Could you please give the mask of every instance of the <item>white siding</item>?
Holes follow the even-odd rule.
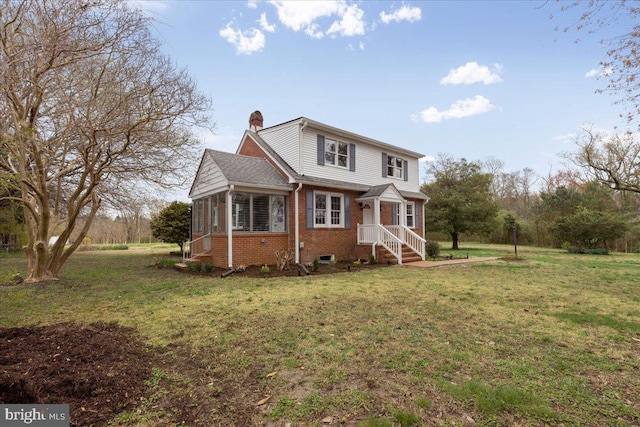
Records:
[[[260,137],[276,151],[282,159],[298,173],[300,173],[299,152],[299,146],[298,142],[300,125],[300,121],[294,121],[276,127],[263,130],[259,132]]]
[[[227,187],[228,183],[222,174],[219,168],[207,153],[205,152],[204,158],[199,169],[191,192],[189,196],[192,199],[197,199],[207,195],[216,193]]]
[[[339,180],[346,182],[369,185],[373,186],[377,185],[393,183],[398,190],[418,192],[420,187],[420,175],[418,159],[409,157],[405,154],[395,152],[391,150],[385,150],[357,140],[350,140],[309,128],[303,130],[303,165],[304,175]],[[317,134],[321,134],[328,138],[355,144],[356,148],[356,169],[353,173],[347,169],[329,165],[321,166],[317,164]],[[402,158],[408,162],[408,180],[390,177],[382,178],[382,152]]]

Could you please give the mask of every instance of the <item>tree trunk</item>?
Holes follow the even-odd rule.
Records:
[[[50,258],[47,253],[47,246],[48,245],[41,241],[35,244],[33,248],[26,247],[25,251],[28,259],[29,269],[28,275],[24,283],[35,283],[52,280],[58,280],[55,274],[50,269]]]
[[[454,233],[451,233],[453,243],[452,244],[452,250],[457,250],[459,249],[458,244],[458,233],[456,232],[452,232]]]

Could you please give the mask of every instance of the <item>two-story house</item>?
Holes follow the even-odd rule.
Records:
[[[308,264],[317,258],[333,255],[338,260],[369,259],[372,254],[377,258],[392,256],[398,263],[425,258],[425,249],[423,212],[427,197],[419,191],[419,159],[424,155],[302,117],[263,129],[261,112],[251,114],[249,130],[245,131],[236,154],[207,149],[204,153],[189,195],[193,202],[191,257],[210,260],[215,267],[230,268],[245,265],[272,264],[276,262],[276,251],[292,251],[296,263]]]

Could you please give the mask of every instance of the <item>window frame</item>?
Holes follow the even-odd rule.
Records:
[[[386,164],[387,171],[386,175],[390,178],[404,180],[406,159],[395,155],[387,154],[387,166]],[[399,176],[396,176],[396,171],[399,172]],[[392,173],[389,173],[390,169]],[[400,164],[398,167],[398,163]]]
[[[341,229],[346,228],[345,223],[345,199],[344,194],[340,193],[321,191],[313,191],[313,224],[314,228]],[[318,209],[317,204],[317,196],[325,196],[325,205],[323,209]],[[331,198],[338,198],[340,203],[339,211],[334,210]],[[324,210],[324,223],[318,223],[318,217],[317,213],[321,210]],[[339,224],[332,224],[332,213],[338,212]]]
[[[416,217],[415,212],[416,206],[416,202],[412,201],[407,201],[405,207],[405,222],[407,227],[411,229],[415,229],[416,227]],[[409,218],[411,218],[411,225],[407,225],[409,224]],[[411,207],[411,213],[409,213],[409,207]]]
[[[231,227],[234,232],[253,233],[285,233],[288,231],[287,216],[287,196],[282,194],[252,192],[238,191],[233,194],[234,199],[236,195],[242,195],[248,198],[248,204],[243,199],[242,203],[237,203],[233,200],[232,210]],[[268,199],[265,205],[269,210],[264,214],[268,230],[255,230],[256,223],[254,205],[254,196],[268,197]],[[274,216],[274,208],[278,205],[273,202],[277,198],[283,198],[280,207],[283,211]],[[248,224],[239,225],[240,212],[248,219]],[[274,230],[276,224],[273,223],[274,217],[283,219],[277,224],[281,224],[282,229]],[[248,205],[248,215],[244,213],[244,210],[240,211],[235,207],[239,205],[244,206]],[[263,220],[260,224],[264,224]]]
[[[333,139],[325,137],[324,142],[324,164],[327,165],[337,167],[343,169],[350,169],[350,144],[346,142],[337,139]],[[343,146],[345,150],[344,154],[340,154],[340,147]],[[340,157],[344,158],[344,165],[340,165]],[[329,149],[331,144],[336,144],[333,151]],[[329,156],[333,156],[333,162],[329,161]]]
[[[193,204],[193,232],[196,233],[203,233],[203,224],[204,220],[203,215],[203,198],[194,201]]]

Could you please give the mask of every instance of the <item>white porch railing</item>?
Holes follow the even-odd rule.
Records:
[[[385,226],[373,224],[358,224],[357,229],[358,244],[364,244],[368,243],[375,244],[380,244],[384,247],[398,259],[398,263],[402,265],[402,245],[405,244],[415,252],[419,254],[424,261],[425,258],[426,241],[406,226]]]
[[[375,252],[375,245],[379,244],[386,248],[392,255],[398,259],[398,263],[402,264],[402,241],[392,233],[381,225],[369,224],[358,224],[357,228],[358,244],[366,244],[368,243],[372,244],[372,252]]]
[[[191,241],[188,241],[183,244],[183,262],[185,262],[193,256],[193,250],[203,252],[211,249],[211,234],[207,234],[202,236]]]
[[[388,230],[382,226],[377,226],[378,234],[378,240],[380,244],[390,252],[393,256],[397,258],[399,266],[402,264],[402,247],[403,243],[401,239],[400,239]]]
[[[401,240],[410,248],[421,256],[422,260],[425,260],[426,240],[424,239],[408,227],[400,225],[384,225],[384,227]]]

